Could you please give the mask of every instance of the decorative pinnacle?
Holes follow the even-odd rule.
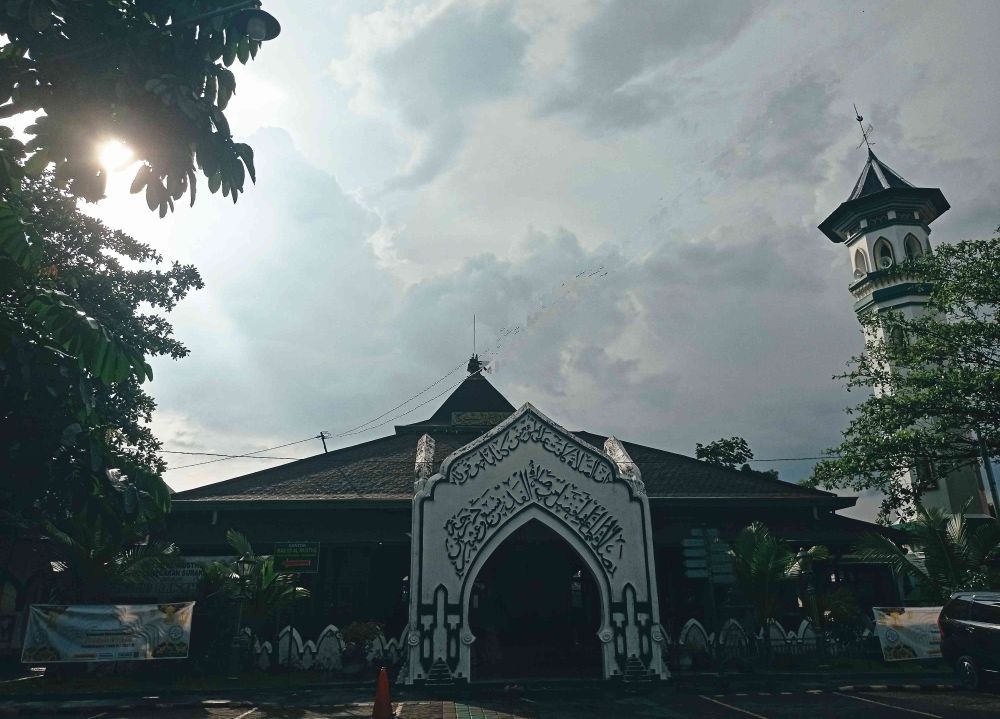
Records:
[[[871,145],[873,144],[870,140],[870,136],[874,130],[870,123],[866,128],[864,124],[864,120],[857,108],[856,104],[854,104],[854,110],[856,115],[856,119],[859,124],[863,138],[863,144],[867,146],[870,153],[871,151]]]

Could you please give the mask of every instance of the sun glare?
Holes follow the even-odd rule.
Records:
[[[134,154],[131,149],[118,140],[109,140],[100,145],[98,152],[100,164],[107,170],[113,172],[119,171],[125,169],[134,159]]]

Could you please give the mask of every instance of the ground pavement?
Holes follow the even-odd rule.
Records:
[[[931,691],[825,690],[691,694],[656,690],[631,693],[582,688],[571,693],[540,694],[530,697],[519,695],[443,700],[420,697],[405,697],[394,703],[398,719],[604,719],[610,717],[680,719],[781,719],[841,719],[845,716],[855,719],[980,719],[1000,717],[1000,692]],[[326,701],[318,695],[314,704],[292,705],[286,702],[259,702],[232,700],[207,700],[186,705],[168,704],[107,708],[64,705],[42,713],[19,714],[39,719],[303,719],[371,717],[372,703]]]

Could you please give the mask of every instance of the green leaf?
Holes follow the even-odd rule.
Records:
[[[141,353],[123,344],[112,336],[102,324],[90,316],[67,295],[57,290],[35,287],[31,291],[25,308],[50,334],[55,343],[77,357],[81,365],[107,384],[118,383],[134,373],[141,381],[147,374],[148,368]]]
[[[163,188],[158,179],[151,177],[150,176],[146,188],[145,196],[147,205],[150,210],[156,209],[159,205]]]
[[[231,135],[229,124],[222,110],[217,107],[213,107],[211,110],[211,118],[219,133],[226,137],[230,137]]]
[[[52,24],[52,12],[48,0],[31,0],[29,7],[29,23],[32,29],[38,32],[43,32]]]
[[[235,143],[234,147],[237,154],[242,160],[246,167],[252,181],[255,183],[256,179],[254,164],[254,155],[252,147],[244,143]]]
[[[139,167],[133,180],[130,187],[130,193],[135,194],[141,191],[148,184],[153,169],[148,165],[144,165]]]
[[[41,243],[30,238],[28,227],[24,224],[16,211],[7,202],[0,202],[0,252],[9,257],[25,274],[34,274],[41,259],[42,253]]]
[[[25,174],[31,177],[37,177],[42,174],[50,162],[48,152],[44,149],[39,149],[28,159],[24,166]]]
[[[228,67],[232,65],[236,58],[238,46],[238,42],[235,38],[231,39],[228,38],[223,52],[222,59],[225,66]]]
[[[241,64],[246,64],[250,57],[250,39],[246,36],[244,36],[239,39],[237,47],[237,56]]]

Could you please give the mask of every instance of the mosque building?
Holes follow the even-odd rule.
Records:
[[[388,635],[403,637],[403,680],[412,683],[567,673],[606,678],[663,678],[670,675],[670,650],[692,621],[717,632],[727,620],[748,617],[750,607],[736,585],[728,544],[742,528],[757,520],[797,548],[825,544],[832,558],[813,568],[811,591],[823,593],[847,586],[860,607],[899,604],[898,583],[885,566],[861,562],[851,555],[860,537],[876,526],[837,514],[857,499],[792,484],[763,473],[733,470],[619,438],[612,431],[566,430],[529,402],[516,409],[487,378],[474,355],[466,378],[428,419],[398,427],[388,436],[175,494],[169,532],[187,557],[226,554],[225,533],[229,527],[245,532],[259,552],[272,552],[293,542],[314,547],[315,573],[299,575],[312,594],[296,621],[306,629],[361,620],[380,622]],[[850,288],[858,315],[891,309],[913,314],[926,311],[928,287],[912,279],[883,272],[897,262],[929,251],[930,223],[950,207],[940,190],[914,187],[870,152],[852,194],[819,227],[828,238],[847,247],[855,276]],[[953,512],[972,501],[973,513],[989,513],[976,471],[942,477],[923,494],[925,503]],[[802,620],[801,587],[789,587],[782,602],[788,621]]]

